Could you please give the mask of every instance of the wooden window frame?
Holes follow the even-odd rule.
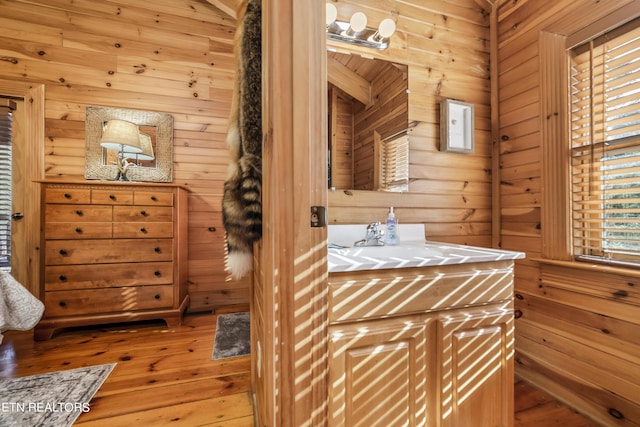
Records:
[[[404,192],[408,191],[409,179],[409,130],[405,130],[383,139],[379,133],[374,130],[374,176],[375,190],[393,192]],[[395,153],[390,156],[390,152]]]
[[[542,228],[541,232],[542,242],[541,254],[543,259],[565,261],[574,261],[572,240],[570,160],[569,96],[569,50],[595,36],[622,25],[638,16],[637,11],[630,12],[626,7],[604,19],[593,23],[572,34],[560,34],[554,31],[540,31],[539,41],[541,112],[541,153],[542,204],[541,215]]]

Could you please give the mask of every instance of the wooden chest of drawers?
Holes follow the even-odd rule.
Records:
[[[178,326],[188,304],[187,285],[187,191],[176,185],[159,184],[99,182],[75,183],[41,182],[42,201],[41,296],[44,300],[45,312],[34,333],[35,340],[48,340],[56,329],[67,327],[151,319],[164,319],[168,326]]]

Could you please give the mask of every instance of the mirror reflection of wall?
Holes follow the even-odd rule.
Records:
[[[377,59],[369,59],[356,55],[327,52],[329,135],[328,147],[330,163],[329,168],[329,186],[338,189],[379,190],[379,185],[374,181],[377,175],[376,168],[375,144],[376,134],[383,140],[408,129],[408,89],[407,66]]]

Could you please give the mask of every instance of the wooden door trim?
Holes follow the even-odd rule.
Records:
[[[327,277],[327,228],[310,228],[310,206],[327,206],[327,122],[326,43],[322,19],[324,5],[320,2],[300,2],[296,0],[263,0],[262,5],[263,21],[263,184],[262,188],[263,210],[263,237],[257,258],[256,279],[262,287],[263,312],[264,330],[260,338],[263,362],[266,367],[262,373],[265,386],[259,391],[267,395],[257,400],[265,406],[273,404],[272,408],[258,408],[261,425],[294,426],[327,426]]]
[[[24,98],[26,124],[24,128],[25,140],[28,145],[25,150],[29,167],[25,168],[28,191],[28,195],[25,201],[25,216],[23,220],[26,226],[26,238],[29,248],[29,266],[27,274],[28,280],[22,284],[36,296],[40,298],[40,194],[38,180],[44,179],[45,88],[44,84],[34,84],[28,82],[0,79],[0,94]]]

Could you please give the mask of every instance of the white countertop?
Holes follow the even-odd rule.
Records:
[[[521,259],[525,257],[525,253],[519,252],[453,244],[424,240],[424,230],[422,225],[410,225],[399,226],[400,245],[394,246],[379,246],[353,247],[354,236],[350,231],[351,226],[329,226],[328,273],[337,272],[415,267],[432,266]],[[358,225],[357,229],[366,231],[366,226]],[[348,247],[340,248],[331,247],[335,245],[342,245]],[[360,232],[355,235],[364,237],[364,233]]]

